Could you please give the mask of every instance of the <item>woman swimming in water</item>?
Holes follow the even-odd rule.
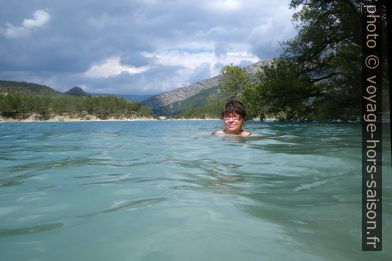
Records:
[[[240,102],[235,100],[231,100],[226,103],[224,110],[222,112],[221,117],[224,122],[224,129],[214,132],[214,134],[219,135],[244,136],[251,136],[252,134],[242,129],[242,127],[246,120],[247,115],[246,113],[245,106]]]

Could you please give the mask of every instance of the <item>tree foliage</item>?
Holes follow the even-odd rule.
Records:
[[[293,17],[298,33],[293,39],[282,44],[282,52],[278,59],[262,67],[253,84],[243,84],[245,77],[238,73],[239,69],[227,68],[222,71],[225,75],[222,80],[223,84],[229,93],[236,93],[235,97],[242,99],[254,116],[257,115],[261,118],[268,116],[284,120],[354,120],[359,119],[361,112],[361,59],[361,18],[361,1],[357,0],[291,0],[290,7],[298,10]],[[385,72],[387,71],[386,48],[384,48],[383,63]],[[386,21],[382,20],[382,30],[386,32]],[[383,37],[385,47],[387,37]],[[232,79],[240,75],[237,80]],[[388,86],[385,81],[383,87]]]
[[[255,82],[249,74],[244,69],[239,66],[235,66],[231,64],[222,68],[221,73],[221,78],[219,82],[219,87],[223,94],[224,99],[220,99],[220,104],[224,105],[223,100],[233,99],[233,98],[243,102],[248,109],[248,113],[250,117],[258,116],[258,109],[253,104],[257,96]]]
[[[265,67],[257,74],[258,80],[256,89],[260,97],[254,106],[255,106],[259,100],[264,105],[259,111],[262,119],[266,114],[279,119],[296,120],[305,120],[311,117],[312,107],[310,100],[311,97],[319,97],[323,95],[321,92],[312,86],[310,77],[302,74],[299,68],[289,61],[277,60],[270,65]]]
[[[88,96],[84,97],[68,96],[41,96],[19,93],[9,93],[7,94],[0,94],[0,112],[1,116],[11,118],[26,118],[33,114],[38,114],[43,119],[47,119],[54,115],[64,115],[82,117],[94,116],[101,119],[116,118],[151,117],[151,112],[139,103],[127,101],[127,100],[113,96],[95,97]]]
[[[223,67],[221,71],[221,78],[219,82],[219,87],[227,97],[241,99],[242,96],[245,89],[250,87],[252,82],[249,76],[246,71],[242,68],[238,66],[233,66],[235,65],[231,64],[230,65]]]
[[[301,10],[296,13],[293,18],[299,29],[298,35],[292,40],[286,43],[283,48],[282,59],[293,62],[303,75],[310,76],[312,85],[323,95],[316,96],[313,106],[313,118],[324,119],[352,120],[358,118],[361,112],[361,6],[361,1],[351,0],[320,0],[316,1],[306,0],[291,0],[291,8],[297,8],[301,5]]]

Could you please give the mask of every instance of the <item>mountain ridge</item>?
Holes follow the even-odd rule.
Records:
[[[90,93],[86,92],[81,88],[76,86],[72,88],[67,91],[63,92],[58,91],[51,87],[41,84],[34,83],[30,82],[5,80],[0,80],[0,94],[17,93],[33,95],[44,96],[59,96],[63,95],[78,96],[114,96],[125,99],[129,101],[137,102],[141,102],[155,95],[147,95],[125,94],[121,94],[99,93]]]
[[[175,113],[180,110],[174,108],[179,106],[183,102],[203,92],[205,97],[205,91],[208,90],[216,91],[219,85],[219,81],[222,75],[218,75],[192,84],[187,86],[178,88],[171,91],[159,94],[155,96],[151,97],[141,103],[148,107],[157,114],[162,114],[166,116]],[[250,65],[243,67],[248,74],[254,74],[263,66],[271,63],[273,59],[269,60],[259,61]],[[171,110],[172,113],[168,112]]]
[[[9,93],[18,93],[35,95],[50,96],[55,96],[64,95],[64,94],[52,88],[45,85],[38,84],[21,81],[16,81],[0,80],[0,93],[6,94]]]

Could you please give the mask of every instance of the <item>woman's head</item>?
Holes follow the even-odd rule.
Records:
[[[222,112],[222,118],[224,121],[224,132],[230,134],[240,134],[242,131],[242,125],[243,125],[245,121],[247,116],[246,111],[244,106],[241,102],[234,100],[230,100],[230,101],[226,103],[224,110]]]
[[[247,115],[245,107],[242,103],[236,100],[230,100],[230,101],[226,103],[225,107],[222,111],[221,116],[222,119],[224,119],[224,117],[230,114],[237,114],[237,115],[242,117],[245,121],[247,116]]]

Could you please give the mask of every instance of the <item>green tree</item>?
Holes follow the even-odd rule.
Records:
[[[280,119],[293,120],[305,120],[312,117],[312,100],[323,96],[323,93],[313,86],[310,77],[301,73],[300,68],[291,62],[286,60],[278,60],[268,65],[263,67],[263,70],[257,73],[258,79],[253,97],[255,97],[252,102],[256,108],[261,118],[263,118],[267,115]]]
[[[361,1],[353,0],[291,0],[291,8],[303,7],[293,17],[299,32],[295,38],[284,45],[282,58],[292,61],[299,69],[302,75],[309,76],[314,87],[324,94],[314,103],[314,117],[326,119],[353,119],[359,116],[361,109],[361,26]],[[340,114],[335,114],[336,110],[340,110]],[[335,106],[335,110],[330,109]]]
[[[219,82],[219,87],[223,94],[226,100],[232,98],[236,99],[244,103],[247,109],[250,118],[260,116],[260,111],[259,94],[257,91],[254,79],[247,73],[245,69],[244,69],[239,66],[235,66],[231,64],[232,65],[225,66],[221,71],[221,78]]]
[[[252,83],[251,79],[245,70],[239,66],[234,66],[233,63],[222,68],[221,73],[221,78],[219,82],[219,87],[227,97],[241,99],[243,93],[245,89],[249,87]]]
[[[282,52],[278,60],[269,65],[263,67],[258,76],[257,88],[249,96],[254,98],[253,103],[260,103],[261,113],[272,114],[279,119],[298,120],[314,119],[327,120],[352,120],[360,118],[361,108],[361,27],[361,1],[357,0],[291,0],[290,8],[299,8],[293,17],[298,33],[293,39],[282,44]],[[384,71],[387,67],[386,53],[384,53]],[[383,29],[385,32],[385,22],[383,22]]]

